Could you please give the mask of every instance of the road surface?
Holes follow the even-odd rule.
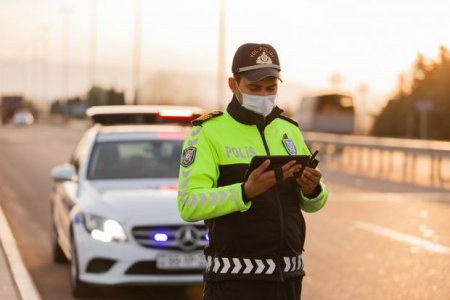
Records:
[[[418,187],[395,184],[337,173],[327,170],[326,166],[321,166],[331,192],[329,201],[324,209],[314,214],[305,214],[307,222],[307,241],[304,256],[306,276],[303,282],[303,299],[337,299],[371,299],[376,300],[399,299],[435,300],[448,299],[450,292],[450,194],[438,193]],[[51,259],[49,237],[50,227],[48,197],[51,185],[49,173],[53,166],[67,161],[70,154],[84,130],[83,126],[71,126],[35,125],[28,127],[0,127],[0,203],[12,229],[25,263],[43,299],[48,300],[72,299],[69,286],[69,265],[55,265]],[[201,299],[201,285],[185,288],[104,288],[94,299]]]

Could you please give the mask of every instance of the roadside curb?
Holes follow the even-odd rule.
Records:
[[[6,218],[0,206],[0,241],[6,256],[6,260],[11,272],[12,278],[14,282],[22,300],[42,300],[38,292],[36,287],[33,282],[30,275],[23,262],[17,246],[16,241],[13,235]]]

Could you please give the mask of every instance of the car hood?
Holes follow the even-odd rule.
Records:
[[[179,214],[177,204],[177,196],[176,181],[171,180],[153,181],[146,180],[140,184],[136,181],[92,182],[87,183],[84,188],[85,194],[95,195],[97,201],[87,200],[83,210],[104,217],[113,218],[118,221],[124,223],[130,223],[134,225],[148,225],[166,223],[164,224],[184,223]]]

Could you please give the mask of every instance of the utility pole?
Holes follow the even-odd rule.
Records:
[[[42,25],[40,29],[41,29],[42,37],[42,54],[41,58],[42,70],[41,92],[40,97],[41,97],[40,101],[46,101],[48,97],[48,35],[50,28],[48,25]]]
[[[91,87],[95,86],[96,82],[96,55],[97,33],[97,11],[98,1],[96,0],[91,0],[91,5],[92,3],[91,10],[92,8],[91,15],[91,32],[90,51],[89,74],[89,83]]]
[[[133,80],[132,78],[133,86],[133,104],[136,105],[139,103],[139,92],[140,78],[141,56],[141,47],[142,25],[142,0],[136,0],[135,9],[135,32],[134,49],[133,72]]]
[[[39,72],[40,68],[39,61],[39,38],[34,36],[33,40],[32,61],[31,80],[30,84],[31,90],[30,94],[37,100],[39,97]]]
[[[25,83],[24,94],[27,98],[31,98],[31,93],[32,89],[31,84],[32,86],[32,80],[33,60],[33,47],[28,46],[24,48],[29,50],[25,50],[26,56],[24,60],[25,66],[24,77]]]
[[[225,30],[226,26],[225,21],[226,23],[225,14],[225,0],[220,0],[219,32],[218,51],[218,88],[217,101],[218,111],[222,108],[223,103],[225,79],[225,51],[226,53],[225,44]]]
[[[63,15],[64,27],[63,31],[62,56],[62,92],[63,98],[68,99],[69,97],[69,66],[70,32],[70,18],[72,11],[69,7],[63,7],[61,10],[61,14]]]
[[[368,85],[364,83],[362,83],[357,86],[357,90],[360,98],[359,99],[360,108],[359,111],[359,126],[361,126],[361,133],[366,134],[368,134],[369,130],[368,131],[367,118],[369,117],[367,105],[367,97],[369,90]]]
[[[419,111],[420,129],[420,138],[423,139],[427,139],[428,137],[428,118],[427,116],[428,112],[434,109],[434,104],[432,100],[416,100],[415,102],[415,106],[418,111]]]

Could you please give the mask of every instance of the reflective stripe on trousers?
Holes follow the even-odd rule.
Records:
[[[276,262],[272,259],[237,258],[217,257],[207,256],[206,259],[207,260],[206,271],[210,273],[223,274],[256,274],[254,275],[263,274],[273,274],[276,268]],[[297,256],[295,257],[283,257],[283,260],[281,268],[284,273],[298,271],[303,269],[303,262],[301,256]]]

